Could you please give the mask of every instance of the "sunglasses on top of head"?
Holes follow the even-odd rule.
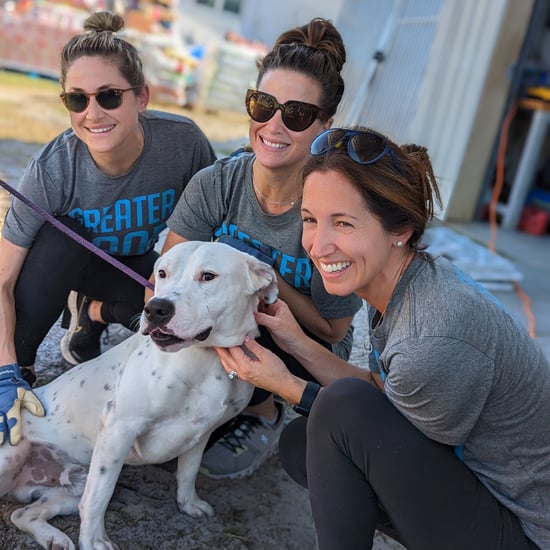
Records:
[[[121,106],[124,92],[139,89],[139,85],[125,89],[109,88],[94,93],[76,92],[64,92],[59,95],[68,110],[77,113],[82,113],[88,106],[90,101],[90,97],[95,97],[98,104],[101,108],[108,110],[113,110]]]
[[[397,170],[402,173],[399,163],[392,150],[389,142],[386,137],[371,130],[349,130],[338,128],[332,128],[323,132],[314,139],[310,147],[310,151],[313,156],[320,156],[332,151],[341,149],[347,146],[347,155],[358,164],[369,165],[377,162],[387,154],[389,154]]]
[[[285,126],[290,130],[297,132],[304,131],[311,126],[316,119],[324,114],[321,108],[312,104],[295,100],[291,100],[281,105],[275,97],[267,93],[255,90],[249,89],[246,94],[245,104],[248,114],[253,121],[261,123],[266,122],[274,116],[277,110],[281,111],[282,119]]]

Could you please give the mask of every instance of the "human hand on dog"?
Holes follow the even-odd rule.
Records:
[[[229,348],[216,348],[224,370],[229,374],[234,371],[239,379],[248,382],[256,387],[260,387],[286,398],[289,390],[299,379],[290,373],[281,359],[272,352],[247,336],[243,345]]]
[[[279,298],[274,304],[261,304],[258,311],[255,315],[257,323],[266,327],[269,331],[274,341],[282,350],[293,355],[304,338],[308,338],[297,321],[287,304]]]
[[[45,411],[42,405],[38,399],[33,393],[28,383],[22,377],[18,364],[16,363],[0,367],[0,446],[9,439],[11,445],[17,445],[22,437],[22,427],[21,410],[25,408],[34,415],[39,416],[45,416]]]

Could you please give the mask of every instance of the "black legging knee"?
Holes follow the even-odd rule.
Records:
[[[129,328],[136,330],[136,320],[143,307],[144,287],[124,273],[84,247],[47,222],[39,231],[22,267],[15,290],[16,317],[15,344],[19,365],[26,366],[34,364],[38,347],[65,307],[69,291],[74,290],[103,302],[102,315],[105,321],[111,323],[120,323]],[[158,254],[152,250],[141,256],[121,257],[117,259],[144,277],[149,278]],[[59,217],[62,223],[83,237],[88,236],[84,227],[74,219],[67,217]]]
[[[298,419],[286,438],[287,427],[281,439],[281,455],[284,465],[293,465],[293,477],[303,482],[305,470],[319,543],[321,550],[345,548],[351,550],[371,547],[375,528],[386,532],[403,542],[408,549],[483,549],[516,550],[534,548],[525,536],[517,518],[499,503],[470,470],[455,455],[452,448],[427,438],[406,419],[379,390],[362,380],[349,378],[336,381],[321,391],[312,408],[307,424],[306,470],[297,466],[306,440],[303,436],[304,420]],[[291,441],[298,442],[293,460],[288,446]]]

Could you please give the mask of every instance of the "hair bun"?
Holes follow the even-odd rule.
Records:
[[[90,32],[104,32],[106,31],[117,32],[125,27],[125,22],[122,16],[118,14],[114,14],[110,12],[105,11],[93,13],[85,20],[83,26],[84,30]]]
[[[281,34],[274,45],[274,50],[283,45],[287,45],[311,47],[328,55],[332,60],[335,69],[340,72],[346,60],[346,56],[345,47],[341,36],[330,20],[319,18],[314,18],[308,24],[292,29]]]

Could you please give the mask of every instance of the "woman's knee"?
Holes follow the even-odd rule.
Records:
[[[63,229],[46,222],[40,229],[37,234],[28,255],[35,255],[39,257],[41,262],[45,261],[49,258],[59,266],[59,258],[63,258],[68,262],[75,262],[79,258],[89,258],[89,251],[84,247],[71,236],[61,230]],[[72,218],[67,216],[63,216],[56,219],[66,228],[87,240],[89,239],[89,233],[79,222]]]
[[[362,379],[349,377],[336,380],[324,388],[318,395],[312,406],[309,425],[319,423],[324,426],[336,420],[340,423],[345,421],[347,415],[351,419],[356,419],[358,414],[368,417],[376,417],[378,410],[387,400],[382,392],[369,383]]]
[[[46,238],[66,238],[71,239],[70,235],[62,229],[67,228],[81,236],[85,237],[89,236],[88,230],[74,218],[67,216],[60,216],[55,218],[63,227],[60,227],[49,222],[43,224],[43,226],[38,230],[37,236],[43,236]]]

